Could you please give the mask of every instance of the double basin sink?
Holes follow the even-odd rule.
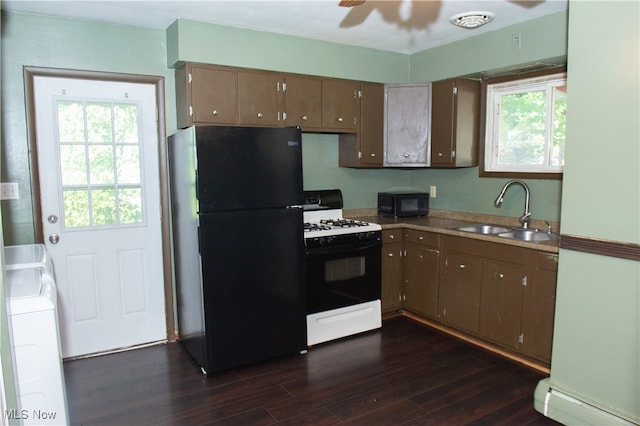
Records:
[[[558,239],[556,234],[539,231],[535,229],[515,228],[505,227],[497,225],[485,224],[474,224],[455,228],[451,228],[460,231],[486,235],[496,235],[500,237],[530,242],[541,242]]]

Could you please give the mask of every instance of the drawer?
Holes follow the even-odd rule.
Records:
[[[557,271],[558,267],[558,255],[554,253],[538,252],[538,265],[539,269],[551,271]]]
[[[413,230],[414,229],[404,229],[403,241],[406,243],[416,243],[436,247],[438,246],[439,238],[439,234],[430,232]]]
[[[397,229],[382,230],[382,238],[383,244],[396,243],[401,243],[402,241],[402,234],[403,230],[399,228]]]

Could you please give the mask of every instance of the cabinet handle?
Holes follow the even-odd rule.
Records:
[[[300,118],[304,121],[307,121],[308,120],[308,116],[306,115],[304,115]]]
[[[375,157],[376,155],[377,154],[374,153],[370,154],[370,157]]]
[[[421,236],[417,238],[419,239],[417,240],[421,241],[425,238],[422,236]]]
[[[466,267],[466,265],[465,264],[461,264],[457,267],[460,269],[465,269]]]
[[[394,239],[396,237],[392,234],[390,235],[389,236],[390,239]]]
[[[343,122],[343,118],[342,117],[338,117],[337,120],[339,122]]]
[[[503,273],[499,273],[498,275],[499,279],[503,279],[504,278],[504,274]]]
[[[388,255],[389,257],[393,257],[395,255],[393,253],[389,253]]]
[[[410,154],[407,152],[406,152],[402,155],[406,158],[409,158]]]
[[[438,154],[438,157],[442,157],[443,155],[440,151]]]
[[[258,118],[262,118],[263,116],[263,114],[259,112],[258,111],[257,116]]]
[[[212,112],[213,117],[214,116],[218,115],[218,111],[214,109]]]

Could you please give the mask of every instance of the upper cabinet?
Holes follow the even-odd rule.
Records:
[[[282,118],[282,98],[283,80],[281,74],[272,72],[243,70],[237,72],[238,124],[243,125],[268,126],[280,126]]]
[[[303,131],[335,133],[357,133],[360,129],[360,81],[327,78],[195,63],[186,63],[176,70],[176,90],[178,127],[182,128],[198,124],[262,126],[270,127],[289,126],[300,126]]]
[[[176,85],[177,117],[178,127],[183,128],[197,123],[208,124],[233,125],[237,123],[237,95],[236,72],[225,68],[206,65],[192,64],[186,64],[176,70]]]
[[[478,146],[480,95],[480,82],[473,80],[456,78],[432,83],[431,145],[431,167],[453,168],[458,167],[472,167],[478,165]]]
[[[382,167],[383,155],[384,85],[377,83],[361,83],[358,94],[359,102],[359,124],[357,133],[344,133],[339,135],[339,165],[345,167]]]
[[[284,120],[285,126],[300,126],[303,131],[317,130],[321,128],[322,122],[322,79],[313,76],[293,75],[284,75],[285,92]]]
[[[445,168],[477,166],[480,85],[478,81],[458,78],[430,83],[400,84],[383,84],[341,79],[194,63],[186,63],[176,69],[177,124],[179,128],[195,125],[230,125],[274,127],[299,126],[303,132],[332,133],[339,134],[339,165],[343,167],[370,168],[393,167],[434,167]]]
[[[431,103],[431,84],[426,84],[403,84],[385,85],[384,124],[384,167],[429,167],[429,154]]]
[[[356,132],[358,123],[358,96],[360,83],[356,81],[337,79],[323,79],[322,98],[323,111],[322,116],[322,128],[327,131],[346,132]]]

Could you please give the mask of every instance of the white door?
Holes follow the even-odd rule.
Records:
[[[162,256],[155,85],[36,76],[34,80],[37,150],[44,239],[54,265],[58,289],[58,304],[63,356],[70,357],[102,352],[166,339]]]

